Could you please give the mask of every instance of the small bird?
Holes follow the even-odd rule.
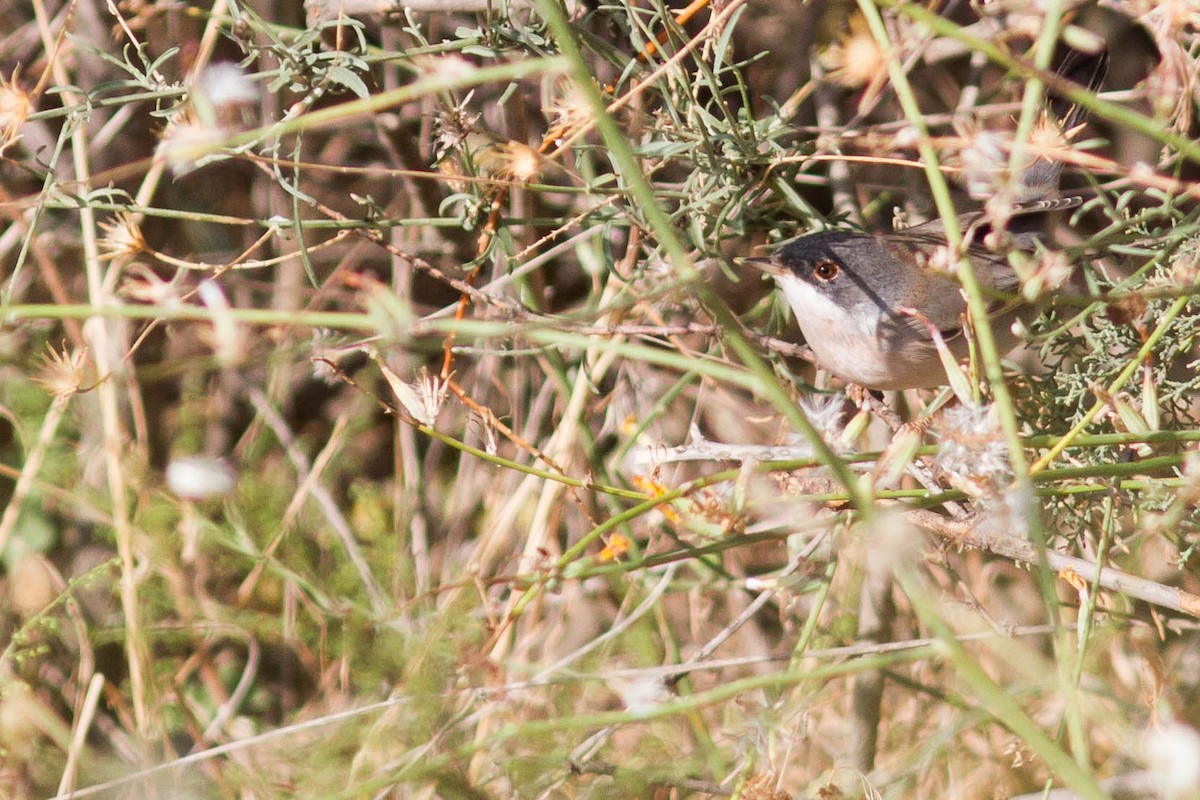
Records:
[[[803,236],[765,259],[747,259],[741,262],[774,276],[820,366],[844,380],[868,389],[893,390],[943,385],[948,381],[929,326],[936,328],[955,357],[964,358],[968,349],[964,328],[966,302],[958,279],[931,266],[935,251],[946,246],[943,224],[937,220],[900,231],[874,234],[830,231]],[[989,250],[980,244],[989,225],[982,211],[960,216],[959,225],[973,237],[968,251],[974,274],[985,294],[994,298],[991,320],[999,350],[1007,353],[1018,341],[1011,324],[1031,308],[1015,299],[1020,283],[1004,255]],[[1018,205],[1008,232],[1015,248],[1032,250],[1041,218],[1049,212],[1075,207],[1083,201],[1078,196]]]
[[[958,279],[933,265],[947,243],[943,222],[936,220],[907,229],[883,233],[829,231],[802,236],[770,256],[741,262],[774,276],[820,366],[842,379],[867,389],[895,390],[945,385],[948,381],[934,338],[934,328],[957,359],[968,355],[965,327],[967,305]],[[975,277],[987,296],[997,298],[988,313],[999,350],[1005,354],[1018,343],[1011,325],[1033,309],[1019,302],[1019,281],[1004,253],[984,247],[992,226],[984,212],[976,211],[959,217],[959,229],[968,235],[968,253]],[[1044,199],[1056,189],[1063,163],[1042,158],[1035,160],[1019,178],[1021,201],[1011,206],[1007,231],[1012,248],[1032,252],[1047,213],[1081,205],[1082,197]],[[1072,52],[1059,64],[1058,75],[1097,91],[1103,81],[1108,61],[1106,52],[1089,55]],[[1081,124],[1085,112],[1076,104],[1052,97],[1046,110],[1066,137]]]

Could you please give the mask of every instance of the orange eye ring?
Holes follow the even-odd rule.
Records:
[[[838,276],[841,270],[840,265],[831,260],[825,259],[814,264],[812,271],[813,276],[818,280],[825,282],[830,282]]]

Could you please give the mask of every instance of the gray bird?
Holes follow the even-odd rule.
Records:
[[[744,262],[774,276],[820,366],[844,380],[866,388],[888,390],[931,387],[948,383],[931,328],[936,328],[956,358],[966,357],[968,349],[964,326],[967,305],[957,278],[930,265],[947,242],[943,224],[937,220],[900,231],[881,233],[830,231],[802,236],[766,259],[749,259]],[[969,236],[968,254],[975,277],[986,295],[996,299],[988,313],[998,348],[1005,354],[1018,343],[1011,324],[1033,309],[1019,302],[1019,282],[1005,255],[982,246],[990,226],[982,211],[960,216],[958,228]],[[1056,190],[1063,162],[1037,157],[1018,178],[1020,202],[1013,206],[1007,231],[1012,248],[1032,251],[1046,213],[1080,206],[1083,198],[1042,199]],[[1072,50],[1060,63],[1056,76],[1096,92],[1102,84],[1109,64],[1106,52],[1087,54]],[[1067,99],[1051,96],[1045,114],[1068,141],[1086,116],[1085,109]]]
[[[947,246],[942,222],[934,221],[905,230],[874,234],[832,231],[803,236],[765,259],[746,259],[743,263],[774,276],[820,366],[844,380],[869,389],[893,390],[943,385],[948,381],[929,327],[939,330],[951,352],[958,358],[966,357],[968,345],[964,331],[966,301],[957,278],[929,265],[937,249]],[[990,319],[1000,351],[1007,352],[1018,342],[1011,323],[1032,309],[1018,300],[1019,281],[1004,255],[988,250],[978,243],[986,225],[981,211],[960,217],[960,226],[974,236],[968,251],[975,276],[986,295],[994,300]],[[1032,250],[1041,218],[1047,213],[1080,205],[1079,196],[1017,206],[1010,231],[1014,247]]]

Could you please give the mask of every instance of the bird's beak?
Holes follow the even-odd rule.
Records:
[[[739,266],[748,266],[767,274],[773,276],[783,275],[786,271],[777,259],[773,257],[759,257],[757,258],[746,258],[738,261]]]

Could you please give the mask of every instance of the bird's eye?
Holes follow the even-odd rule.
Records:
[[[840,267],[836,262],[829,260],[823,260],[814,264],[813,271],[813,275],[819,280],[825,282],[831,281],[836,278],[840,271]]]

